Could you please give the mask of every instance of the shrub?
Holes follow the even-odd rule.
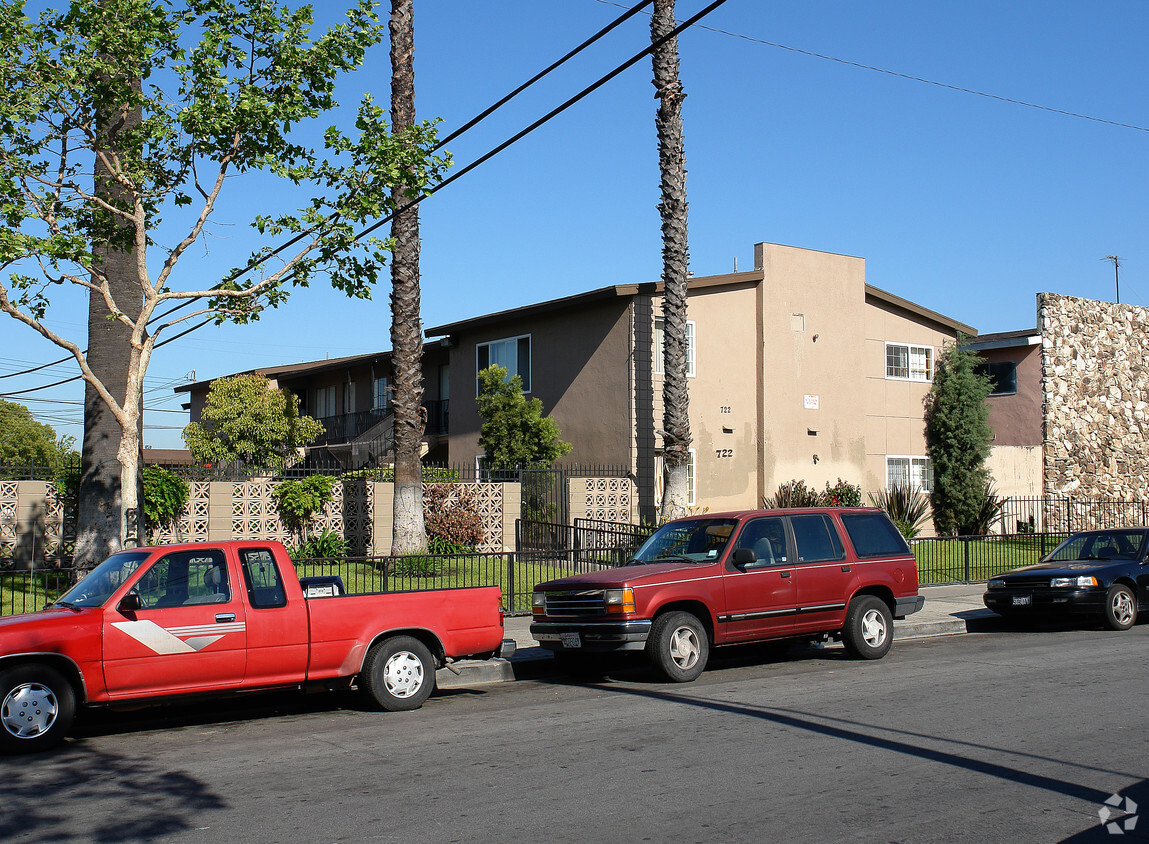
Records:
[[[484,538],[482,518],[476,509],[473,492],[469,487],[446,484],[428,484],[424,491],[425,524],[429,543],[438,542],[439,546],[429,545],[435,553],[467,553],[480,546]],[[444,547],[463,550],[441,551],[436,549]]]
[[[837,482],[833,487],[828,481],[822,496],[822,505],[830,507],[853,507],[860,506],[862,501],[862,492],[860,486],[851,484],[838,477]]]
[[[959,524],[958,531],[960,535],[983,536],[990,533],[994,524],[1002,517],[1002,512],[1009,499],[1008,497],[999,497],[991,483],[987,482],[984,489],[984,496],[980,506],[967,523]]]
[[[814,507],[821,505],[821,498],[818,492],[807,487],[803,480],[798,479],[780,484],[776,493],[772,496],[764,497],[763,506],[768,509],[782,509],[791,508]]]
[[[174,524],[186,507],[190,494],[190,484],[183,478],[168,470],[158,466],[148,466],[143,469],[143,504],[145,528],[149,536]]]
[[[917,536],[930,511],[929,497],[910,484],[896,483],[889,489],[870,494],[871,502],[886,512],[901,534],[908,540]]]
[[[331,558],[342,557],[346,555],[346,541],[334,530],[326,528],[317,536],[308,537],[299,546],[289,549],[289,556],[294,560],[300,559]]]
[[[334,479],[328,476],[316,474],[300,480],[285,480],[272,492],[276,505],[280,520],[289,531],[297,535],[301,545],[306,541],[307,533],[312,519],[333,496]]]

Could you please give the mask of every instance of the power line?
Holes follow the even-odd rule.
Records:
[[[714,0],[709,5],[677,26],[672,30],[528,126],[454,174],[413,199],[406,205],[374,223],[356,235],[355,240],[359,240],[391,221],[394,217],[419,203],[478,167],[571,107],[628,69],[667,41],[672,39],[727,2],[727,0]],[[22,395],[79,380],[83,376],[76,376],[40,387],[0,394],[0,398]],[[214,322],[210,317],[182,332],[156,344],[156,349]],[[189,300],[155,319],[160,319],[190,304],[193,300]],[[300,235],[275,250],[280,251],[304,235]],[[648,3],[644,1],[628,13],[626,17]],[[237,278],[239,274],[228,279]]]
[[[887,69],[762,39],[705,25],[697,25],[699,29],[819,59],[954,91],[1070,117],[1143,132],[1149,132],[1149,128],[1137,125],[1098,117],[986,92]],[[605,5],[621,7],[619,3],[608,0],[596,0]]]
[[[642,0],[637,4],[559,59],[468,121],[435,145],[431,151],[435,152],[479,123],[533,85],[601,39],[654,1]],[[219,283],[216,288],[236,279],[259,266],[269,259],[296,244],[311,232],[312,228],[293,237]],[[22,371],[0,375],[0,380],[31,373],[75,359],[69,356],[53,362]],[[149,320],[149,325],[189,306],[198,299],[193,298],[184,301],[164,313]],[[399,212],[393,212],[373,227],[357,236],[357,240],[389,221]],[[401,208],[400,212],[414,206],[413,202]],[[58,382],[57,384],[45,385],[44,389],[68,382]]]

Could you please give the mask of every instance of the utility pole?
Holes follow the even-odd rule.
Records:
[[[1100,260],[1110,261],[1114,264],[1116,294],[1116,302],[1120,304],[1119,277],[1119,271],[1120,261],[1125,260],[1115,255],[1109,255]]]

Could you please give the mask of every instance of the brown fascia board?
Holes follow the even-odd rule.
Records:
[[[1041,341],[1041,336],[1038,330],[1034,328],[1005,332],[989,333],[980,335],[961,345],[966,348],[976,351],[984,351],[1005,348],[1016,348],[1039,345]]]
[[[657,294],[663,292],[664,284],[659,281],[622,285],[614,285],[562,298],[520,307],[448,324],[427,328],[424,335],[428,337],[439,337],[532,317],[546,313],[619,298],[628,298],[640,294]],[[713,276],[693,277],[688,280],[688,288],[692,291],[714,287],[761,282],[764,271],[757,269],[751,271]]]
[[[977,330],[971,326],[959,322],[943,315],[866,283],[865,288],[866,295],[893,307],[906,311],[912,315],[949,329],[958,334],[962,334],[972,337],[977,336]]]
[[[390,360],[391,351],[385,351],[324,360],[257,368],[179,386],[174,388],[174,392],[189,392],[207,387],[219,377],[233,377],[239,375],[259,375],[279,378],[292,377],[371,362],[377,360]]]

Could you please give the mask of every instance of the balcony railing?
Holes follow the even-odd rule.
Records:
[[[353,442],[361,438],[386,419],[392,412],[392,406],[320,418],[324,431],[312,445],[319,446]],[[426,401],[423,406],[427,411],[426,435],[445,435],[448,431],[448,400]]]

